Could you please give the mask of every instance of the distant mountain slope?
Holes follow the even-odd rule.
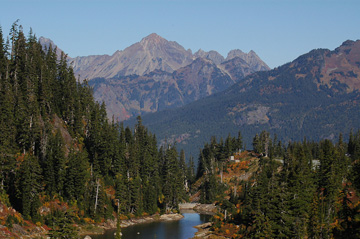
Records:
[[[75,57],[72,64],[75,73],[80,75],[81,79],[108,78],[112,78],[116,76],[137,75],[144,75],[149,73],[154,70],[162,70],[170,73],[179,68],[187,65],[191,63],[193,59],[193,56],[191,52],[186,50],[180,45],[173,41],[168,41],[154,33],[142,39],[140,42],[131,45],[122,51],[117,51],[111,56],[106,55],[100,56],[95,56]]]
[[[254,68],[247,62],[243,59],[237,56],[233,58],[232,58],[221,63],[218,67],[227,73],[234,81],[238,81],[246,76],[255,72],[258,71],[258,68]],[[265,70],[269,70],[263,68],[262,67],[261,71]]]
[[[79,75],[81,80],[86,79],[104,78],[107,79],[119,76],[136,75],[145,75],[155,70],[159,70],[171,73],[176,70],[189,64],[196,59],[200,57],[209,60],[218,65],[225,61],[224,57],[216,51],[212,51],[206,52],[201,49],[194,54],[190,50],[186,50],[181,45],[174,41],[169,41],[154,33],[153,33],[138,42],[121,51],[117,51],[111,56],[107,55],[87,56],[79,56],[71,59],[71,63],[74,69],[75,75]],[[227,61],[235,57],[239,57],[249,64],[253,71],[266,70],[270,69],[254,52],[244,53],[240,50],[232,50],[226,59]]]
[[[200,49],[194,55],[195,58],[201,57],[202,58],[210,60],[213,62],[217,65],[221,64],[225,60],[223,56],[219,53],[215,51],[212,51],[206,52]]]
[[[39,41],[39,42],[43,48],[43,49],[47,51],[50,47],[50,45],[52,49],[56,49],[56,54],[58,59],[60,59],[61,55],[61,54],[63,51],[50,39],[44,37],[40,37],[38,41]]]
[[[211,61],[200,58],[198,58],[189,65],[181,68],[171,73],[158,70],[142,76],[121,76],[111,79],[98,78],[90,81],[89,84],[94,87],[94,97],[106,103],[109,118],[113,115],[117,120],[124,120],[137,115],[149,112],[154,112],[170,108],[179,107],[217,92],[224,90],[235,82],[230,76],[219,68]]]
[[[301,140],[305,137],[315,140],[325,138],[335,139],[340,132],[347,133],[352,129],[358,129],[360,125],[360,40],[356,41],[346,41],[338,48],[333,51],[322,49],[314,50],[301,56],[292,62],[269,71],[257,72],[250,75],[225,91],[197,101],[181,108],[168,110],[143,116],[143,123],[149,127],[152,132],[156,133],[158,139],[169,142],[177,141],[179,147],[184,148],[193,154],[197,154],[199,148],[213,135],[225,137],[230,133],[234,136],[240,129],[249,148],[251,148],[251,137],[263,130],[267,130],[278,135],[283,141],[294,140]]]
[[[270,69],[265,62],[263,62],[260,58],[255,52],[251,50],[249,53],[245,53],[238,49],[234,49],[236,50],[231,50],[225,60],[227,61],[232,59],[236,57],[238,57],[248,63],[249,66],[255,71],[263,71],[268,70]]]
[[[215,51],[207,52],[200,50],[193,54],[190,50],[186,50],[176,42],[169,41],[154,33],[121,51],[115,52],[112,56],[106,55],[97,55],[71,58],[67,59],[73,67],[75,76],[81,80],[87,79],[90,85],[94,87],[94,96],[97,101],[106,103],[108,117],[121,121],[137,115],[175,107],[179,107],[225,89],[253,72],[261,70],[269,70],[268,66],[252,51],[245,53],[239,50],[232,50],[225,61],[222,55]],[[45,47],[56,46],[51,40],[41,37],[39,42]]]

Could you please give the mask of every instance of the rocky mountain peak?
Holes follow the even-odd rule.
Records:
[[[55,48],[56,45],[54,43],[51,39],[43,37],[42,35],[39,39],[40,44],[44,47],[48,47],[47,48],[51,45],[50,44],[52,45],[52,48]]]
[[[92,79],[100,77],[109,79],[116,76],[139,75],[144,75],[149,73],[154,70],[159,70],[171,73],[175,70],[187,65],[191,63],[193,59],[192,53],[186,50],[180,45],[174,41],[169,41],[160,36],[155,33],[152,33],[138,42],[121,51],[118,51],[111,56],[101,56],[93,57],[87,61],[79,57],[75,58],[73,63],[74,71],[76,74],[81,76],[81,79]]]
[[[238,61],[231,62],[231,69],[244,66],[251,68],[251,72],[262,70],[269,70],[269,67],[258,57],[254,51],[250,51],[249,53],[245,53],[238,49],[230,51],[226,59],[219,53],[213,50],[209,51],[199,50],[193,54],[191,50],[187,50],[175,41],[169,41],[156,33],[153,33],[143,38],[138,42],[131,45],[123,50],[118,50],[112,55],[95,55],[71,58],[68,57],[69,62],[72,66],[76,75],[80,77],[80,80],[87,79],[103,78],[108,79],[118,76],[137,75],[143,76],[155,70],[159,70],[171,73],[180,68],[189,65],[196,59],[200,57],[220,67],[221,64],[238,56],[250,65],[243,64],[237,65]],[[51,44],[54,48],[55,44],[49,39],[41,37],[39,42],[46,48]],[[59,57],[62,51],[57,47],[57,53]]]
[[[252,50],[250,50],[248,54],[249,55],[255,56],[258,57],[256,53]]]
[[[53,50],[56,49],[56,54],[58,59],[60,59],[61,55],[61,52],[63,52],[51,39],[43,37],[44,36],[41,36],[38,41],[39,41],[39,42],[42,46],[44,51],[47,51],[50,47],[50,45]]]
[[[197,52],[194,53],[195,56],[202,56],[206,54],[206,52],[200,48]]]
[[[228,54],[226,58],[226,60],[229,60],[236,57],[242,57],[247,54],[245,53],[239,49],[233,49],[235,50],[231,50]]]
[[[346,40],[345,43],[344,41],[340,47],[348,46],[352,46],[356,44],[360,44],[360,40],[355,41],[351,40]]]
[[[202,57],[198,57],[190,64],[214,64],[212,61],[206,58]]]
[[[318,84],[322,84],[326,85],[331,88],[335,88],[342,84],[344,87],[346,84],[346,91],[351,92],[356,90],[360,90],[360,40],[355,41],[347,40],[340,46],[331,52],[327,50],[325,55],[323,58],[324,63],[322,63],[321,72],[321,78]]]
[[[248,63],[251,68],[255,69],[255,71],[259,71],[270,70],[270,69],[265,62],[263,62],[257,54],[252,50],[248,53],[244,53],[244,52],[238,49],[236,49],[230,51],[227,56],[226,61],[228,61],[236,57],[238,57],[242,59]]]
[[[352,53],[352,54],[360,51],[360,40],[355,41],[349,40],[348,40],[344,42],[343,41],[342,45],[335,49],[335,51],[336,53],[343,52],[348,55],[349,55],[351,49]]]
[[[142,44],[159,44],[163,42],[167,42],[167,40],[155,33],[153,33],[143,38],[140,42]]]
[[[196,152],[197,148],[196,144],[200,138],[209,138],[213,135],[223,133],[223,137],[237,129],[241,130],[242,136],[251,140],[251,137],[245,136],[248,132],[258,132],[260,127],[271,130],[286,141],[294,141],[302,138],[306,135],[310,135],[315,139],[334,139],[341,132],[345,132],[352,128],[360,126],[360,41],[346,41],[334,51],[326,49],[315,49],[282,66],[276,68],[267,72],[257,72],[249,75],[227,89],[208,98],[194,102],[177,110],[159,112],[150,116],[145,114],[142,119],[143,125],[151,125],[150,130],[156,133],[159,139],[169,139],[169,135],[176,139],[185,133],[192,135],[178,145],[190,152]],[[221,67],[232,76],[243,76],[246,71],[240,71],[238,65],[246,65],[248,62],[238,57],[222,63]],[[176,130],[169,133],[169,128]],[[248,55],[256,55],[249,51]],[[194,134],[196,129],[199,134]],[[193,112],[197,112],[196,117]],[[200,125],[205,125],[202,129]]]
[[[172,52],[176,52],[181,53],[179,54],[183,56],[186,55],[186,57],[192,57],[192,54],[190,50],[190,52],[185,50],[182,46],[175,41],[169,41],[155,33],[153,33],[145,37],[139,42],[132,45],[135,49],[139,50],[139,47],[143,49],[145,51],[149,51],[150,54],[156,57],[161,56],[163,56],[170,57],[168,60],[172,57],[168,55],[172,53]]]
[[[221,64],[224,60],[224,57],[219,53],[213,50],[212,50],[208,52],[203,51],[205,50],[199,49],[194,55],[195,58],[201,57],[207,59],[211,61],[217,65]]]

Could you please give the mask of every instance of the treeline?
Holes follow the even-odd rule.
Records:
[[[158,149],[156,139],[142,124],[140,117],[133,131],[107,120],[105,106],[94,101],[92,90],[87,84],[78,82],[74,76],[73,71],[67,64],[66,55],[56,56],[56,49],[50,47],[44,50],[31,30],[26,38],[21,27],[15,21],[6,42],[0,28],[0,183],[1,202],[13,207],[21,213],[25,219],[30,219],[34,222],[52,223],[57,214],[52,207],[50,213],[40,213],[40,209],[52,202],[64,203],[71,207],[73,219],[81,221],[85,218],[99,219],[113,217],[114,211],[124,214],[142,215],[168,211],[177,209],[178,203],[186,198],[187,174],[189,170],[185,164],[185,156],[179,157],[175,147],[171,145]]]
[[[221,209],[221,213],[215,216],[214,230],[235,238],[360,238],[360,205],[359,201],[360,183],[360,130],[355,134],[351,132],[347,144],[343,139],[341,134],[336,144],[327,139],[319,142],[291,142],[285,146],[280,141],[274,140],[264,131],[254,137],[254,150],[260,155],[257,163],[251,166],[256,170],[250,179],[238,182],[242,189],[236,193],[232,192],[229,197],[224,197],[225,190],[231,191],[230,185],[221,184],[219,176],[215,177],[209,188],[203,188],[204,193],[217,192],[211,199],[215,199]],[[220,173],[219,163],[225,158],[218,158],[212,153],[212,159],[216,168],[215,172],[208,171],[205,178],[209,178]],[[203,152],[209,149],[206,145]],[[199,166],[203,165],[199,161]]]
[[[211,137],[210,143],[206,143],[203,149],[201,149],[199,155],[197,171],[195,181],[201,179],[202,181],[200,187],[200,203],[212,203],[217,200],[221,200],[224,196],[224,192],[226,188],[218,179],[217,174],[220,174],[221,178],[224,169],[230,156],[239,151],[243,149],[243,142],[241,132],[239,132],[237,138],[233,137],[229,134],[225,141],[221,138],[218,143],[215,136]]]

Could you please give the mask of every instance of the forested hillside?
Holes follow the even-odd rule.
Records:
[[[346,138],[352,128],[357,129],[360,124],[360,67],[360,40],[356,41],[346,41],[339,47],[332,51],[325,49],[315,49],[284,65],[268,71],[255,72],[224,91],[191,103],[181,108],[167,110],[143,116],[143,122],[151,131],[155,133],[160,141],[166,138],[168,142],[172,140],[178,142],[178,147],[194,155],[198,153],[199,148],[213,135],[225,138],[229,133],[233,134],[241,130],[246,144],[251,146],[251,139],[256,133],[266,130],[276,135],[284,142],[299,141],[306,137],[311,140],[319,141],[323,139],[329,139],[334,140],[338,134],[342,132]]]
[[[102,220],[116,217],[115,212],[128,216],[169,212],[177,209],[178,203],[186,198],[185,183],[185,157],[180,161],[176,149],[171,145],[158,149],[156,139],[142,124],[140,117],[133,131],[112,122],[108,122],[105,106],[94,101],[91,88],[85,82],[81,84],[75,79],[72,68],[66,64],[66,55],[62,54],[61,59],[57,61],[56,50],[50,46],[44,51],[31,30],[27,38],[21,26],[15,21],[9,35],[9,40],[5,42],[0,30],[0,117],[0,206],[12,207],[23,215],[15,220],[10,214],[0,218],[0,223],[10,228],[15,224],[28,225],[32,222],[41,225],[45,224],[53,230],[53,237],[57,229],[64,227],[64,222],[73,231],[71,224]],[[66,220],[60,220],[65,215]]]
[[[200,154],[196,181],[193,185],[192,191],[200,190],[198,197],[201,202],[218,204],[219,210],[218,214],[214,216],[213,224],[211,233],[230,238],[360,238],[360,203],[359,199],[360,191],[360,130],[356,133],[351,132],[348,143],[345,142],[341,134],[334,144],[331,140],[323,140],[319,142],[308,141],[305,139],[301,142],[293,142],[285,145],[275,137],[271,138],[268,132],[264,131],[260,134],[256,134],[253,140],[254,152],[238,152],[242,147],[241,138],[228,137],[225,142],[217,142],[215,138],[205,145]],[[234,155],[238,162],[227,160],[230,155]]]
[[[69,238],[77,238],[76,225],[97,222],[103,222],[107,219],[124,218],[177,211],[179,202],[187,200],[190,193],[194,193],[190,199],[204,203],[216,203],[221,211],[214,217],[213,232],[219,235],[238,238],[358,238],[360,225],[360,131],[350,131],[347,144],[341,133],[335,143],[328,139],[316,141],[288,142],[293,136],[306,136],[311,123],[321,126],[331,136],[340,131],[347,134],[341,124],[347,123],[345,130],[358,122],[358,88],[357,67],[351,72],[344,72],[349,66],[354,67],[359,63],[354,61],[360,48],[348,49],[360,42],[346,42],[337,51],[316,50],[274,71],[254,74],[228,91],[179,111],[192,113],[189,121],[176,120],[181,126],[207,115],[207,121],[202,121],[200,132],[195,124],[191,126],[196,137],[206,128],[210,132],[217,125],[209,124],[220,118],[215,114],[219,112],[234,122],[233,133],[241,125],[247,125],[247,135],[269,125],[276,129],[284,128],[301,130],[296,132],[286,131],[285,143],[276,136],[272,139],[267,131],[252,135],[252,145],[255,152],[239,151],[252,146],[244,144],[242,133],[217,141],[215,137],[200,150],[196,175],[193,166],[194,159],[190,157],[189,168],[185,162],[185,152],[177,153],[175,146],[164,141],[162,147],[158,148],[156,137],[143,124],[142,118],[138,117],[133,130],[107,118],[105,105],[94,101],[92,90],[86,82],[80,83],[75,79],[72,68],[67,65],[66,55],[62,52],[60,60],[51,46],[44,50],[32,32],[26,37],[21,26],[14,22],[7,41],[0,30],[0,237],[20,237],[19,233],[28,236],[36,229],[43,228],[54,239],[65,235]],[[315,106],[298,121],[281,121],[287,114],[296,117],[298,112],[304,112],[308,105]],[[341,61],[342,71],[330,72],[340,55],[348,56],[347,61]],[[236,154],[238,162],[227,162],[228,157]],[[327,67],[311,71],[322,63]],[[221,107],[215,104],[222,94]],[[320,76],[323,81],[313,81],[314,77]],[[206,108],[213,102],[215,108]],[[326,57],[325,63],[317,59]],[[225,127],[221,126],[216,129],[224,131]]]
[[[226,59],[215,51],[205,52],[200,50],[193,55],[191,49],[186,49],[175,41],[169,41],[154,33],[123,50],[118,50],[112,55],[97,55],[78,57],[68,59],[68,63],[73,66],[75,74],[81,81],[87,79],[90,86],[93,86],[95,99],[106,104],[108,117],[117,121],[122,121],[131,118],[135,120],[137,116],[166,109],[180,107],[194,101],[223,90],[234,84],[253,72],[270,70],[269,68],[253,50],[248,53],[237,50],[230,51]],[[39,42],[44,46],[49,46],[52,40],[41,37]]]

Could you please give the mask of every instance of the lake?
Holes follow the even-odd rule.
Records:
[[[181,214],[185,217],[183,219],[175,221],[162,221],[146,223],[134,225],[121,229],[123,235],[121,239],[170,239],[187,239],[193,237],[197,230],[194,226],[205,223],[209,221],[211,217],[210,215],[206,215],[200,214],[194,212],[192,213],[187,212]],[[116,229],[112,229],[107,231],[101,235],[90,235],[92,239],[113,239]]]

